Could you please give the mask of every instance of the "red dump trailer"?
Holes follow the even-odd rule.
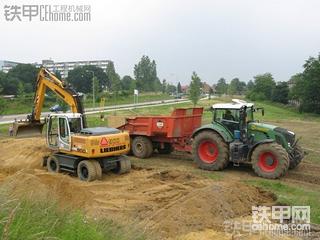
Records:
[[[125,123],[117,129],[130,131],[129,132],[131,139],[131,148],[132,152],[136,157],[143,158],[150,157],[155,149],[160,153],[168,154],[174,150],[181,151],[191,152],[191,136],[194,130],[200,127],[203,113],[203,108],[177,108],[172,112],[170,116],[141,116],[126,118]]]

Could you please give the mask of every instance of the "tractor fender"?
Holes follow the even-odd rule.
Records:
[[[219,125],[209,124],[207,124],[195,130],[192,135],[191,138],[193,138],[198,134],[201,132],[206,131],[213,131],[219,134],[223,139],[226,143],[232,142],[233,141],[233,137],[231,133],[226,129]]]
[[[252,153],[257,146],[263,144],[267,143],[271,143],[275,141],[272,139],[265,139],[263,140],[262,140],[253,144],[250,149],[247,156],[248,161],[251,161],[251,157]]]

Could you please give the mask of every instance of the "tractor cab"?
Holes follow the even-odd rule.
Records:
[[[233,135],[236,130],[240,131],[241,129],[240,128],[241,124],[245,125],[250,122],[254,122],[253,112],[255,111],[253,103],[248,103],[234,98],[232,103],[220,103],[212,105],[211,109],[213,112],[213,122],[219,123],[225,127],[226,127]]]

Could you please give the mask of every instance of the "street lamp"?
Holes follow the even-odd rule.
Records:
[[[87,72],[91,72],[93,76],[92,77],[92,90],[93,98],[92,96],[93,102],[93,108],[95,108],[95,89],[94,82],[95,78],[94,71],[88,70],[85,71]]]

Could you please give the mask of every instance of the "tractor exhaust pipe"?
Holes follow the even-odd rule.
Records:
[[[43,127],[45,123],[37,122],[26,122],[20,121],[22,122],[14,122],[13,125],[13,135],[18,138],[37,137],[42,136],[42,133]]]

